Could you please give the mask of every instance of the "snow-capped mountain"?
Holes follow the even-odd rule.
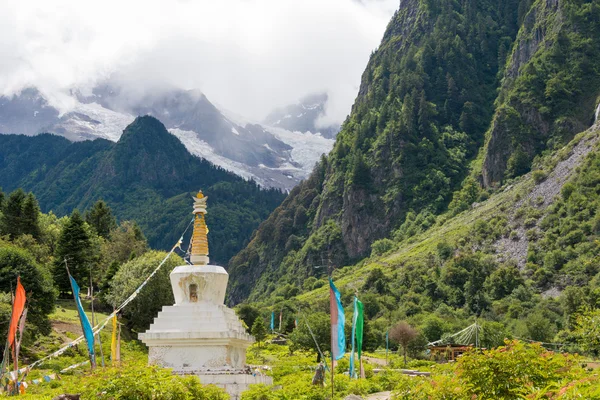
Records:
[[[325,112],[325,108],[328,98],[327,93],[322,93],[308,96],[293,104],[273,110],[265,119],[263,123],[269,126],[277,127],[292,131],[319,133],[323,136],[331,139],[335,137],[340,129],[340,125],[318,126],[317,121]]]
[[[0,97],[0,132],[32,135],[43,132],[56,133],[74,141],[102,138],[117,142],[125,127],[139,115],[151,115],[162,121],[172,134],[178,137],[190,152],[248,179],[253,179],[263,186],[289,190],[308,175],[322,154],[327,152],[333,147],[333,141],[318,134],[295,132],[277,127],[264,126],[219,110],[200,91],[172,89],[160,91],[135,98],[110,85],[105,85],[95,88],[89,96],[76,91],[70,94],[68,111],[60,113],[36,88],[29,88],[12,97]]]

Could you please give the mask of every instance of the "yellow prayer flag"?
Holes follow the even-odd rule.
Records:
[[[117,355],[117,318],[116,313],[113,317],[112,324],[112,331],[111,352],[111,360],[113,364],[115,366]]]

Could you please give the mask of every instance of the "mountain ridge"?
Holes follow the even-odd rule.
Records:
[[[139,117],[130,125],[117,143],[102,139],[92,141],[70,142],[59,136],[47,134],[30,137],[22,135],[0,135],[0,184],[6,191],[21,187],[35,194],[43,211],[51,210],[60,215],[67,214],[76,208],[82,211],[90,207],[98,198],[106,201],[118,218],[135,220],[143,229],[153,247],[170,248],[187,224],[189,208],[184,206],[194,192],[202,188],[214,201],[210,218],[212,238],[210,242],[214,261],[224,264],[241,247],[261,220],[284,199],[284,194],[276,190],[262,190],[253,182],[249,182],[206,161],[190,154],[179,140],[167,131],[163,124],[152,116]],[[57,149],[54,154],[42,149]],[[28,168],[19,168],[26,163]]]

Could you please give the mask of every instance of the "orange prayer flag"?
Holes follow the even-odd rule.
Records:
[[[26,300],[26,294],[24,289],[20,281],[20,276],[17,279],[17,285],[15,297],[14,299],[11,320],[9,328],[9,334],[8,339],[10,347],[13,347],[15,341],[17,328],[19,324],[19,321],[23,312]]]

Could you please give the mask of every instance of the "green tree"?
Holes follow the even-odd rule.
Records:
[[[52,279],[49,271],[38,264],[30,253],[11,244],[0,242],[0,292],[8,293],[15,288],[17,276],[20,276],[22,284],[26,292],[28,312],[27,322],[30,327],[35,327],[34,332],[47,335],[51,332],[51,327],[48,316],[54,309],[56,295],[52,285]],[[1,326],[2,334],[4,338],[9,325],[5,323]]]
[[[3,212],[5,204],[5,196],[4,191],[3,193],[1,186],[0,188],[0,213]]]
[[[265,339],[267,335],[267,331],[264,320],[260,317],[259,317],[254,320],[251,331],[252,334],[258,343],[259,347],[260,347],[261,342]]]
[[[30,191],[27,195],[23,202],[21,216],[21,226],[22,234],[28,234],[32,236],[37,239],[40,237],[40,226],[39,222],[40,210],[38,202],[34,195]]]
[[[148,249],[148,245],[146,239],[137,224],[132,221],[123,221],[117,228],[112,231],[108,240],[103,241],[101,245],[101,267],[104,282],[108,280],[113,276],[107,277],[108,271],[115,262],[120,265],[130,260],[133,256],[139,256],[145,253]]]
[[[179,256],[172,254],[153,278],[149,280],[145,287],[140,291],[138,295],[123,311],[123,315],[127,322],[127,327],[137,332],[145,331],[163,306],[173,304],[174,300],[169,277],[170,272],[178,265],[183,265],[184,261]],[[110,283],[110,290],[105,299],[111,305],[116,307],[132,294],[161,262],[165,257],[167,253],[159,251],[150,251],[122,265]]]
[[[502,323],[491,321],[486,321],[481,324],[481,338],[480,342],[482,347],[489,349],[503,345],[506,339],[511,339],[511,334],[507,332],[506,328]]]
[[[0,226],[2,234],[7,234],[12,240],[23,233],[23,221],[22,216],[23,210],[23,206],[26,196],[25,192],[20,188],[10,193],[2,214],[0,222]]]
[[[513,265],[505,265],[497,269],[486,279],[485,286],[492,299],[497,300],[505,297],[509,295],[518,287],[524,283],[524,280],[521,276],[517,267]]]
[[[54,283],[60,293],[64,295],[70,292],[71,288],[67,273],[65,266],[65,259],[69,268],[71,274],[80,286],[84,286],[88,282],[91,265],[91,240],[85,228],[83,219],[77,210],[74,210],[70,217],[69,221],[64,228],[59,239],[55,256],[54,271],[53,270]]]
[[[311,312],[310,314],[305,316],[300,319],[298,327],[294,330],[290,336],[290,339],[292,343],[291,349],[298,349],[311,350],[317,352],[317,348],[315,344],[315,339],[322,352],[327,352],[331,350],[330,335],[330,319],[329,315],[323,312]],[[311,327],[309,331],[307,324]]]
[[[430,342],[432,342],[441,339],[445,331],[445,324],[443,320],[439,317],[430,313],[424,320],[421,326],[420,325],[420,330],[428,340]]]
[[[251,329],[253,328],[255,320],[259,317],[260,313],[257,308],[247,303],[243,303],[237,307],[236,312],[238,316],[246,325],[246,329],[248,333],[251,333]]]
[[[575,327],[573,331],[576,337],[578,342],[584,350],[596,356],[600,355],[600,310],[596,309],[597,310],[587,310],[578,315],[575,322]]]
[[[543,313],[539,311],[535,311],[527,316],[525,323],[529,339],[542,342],[548,342],[553,339],[553,338],[556,333],[556,327],[552,323]]]
[[[85,220],[90,226],[94,228],[99,236],[106,238],[110,236],[112,230],[116,228],[116,219],[112,213],[112,211],[108,205],[102,200],[98,200],[92,207],[92,208],[85,213]]]

